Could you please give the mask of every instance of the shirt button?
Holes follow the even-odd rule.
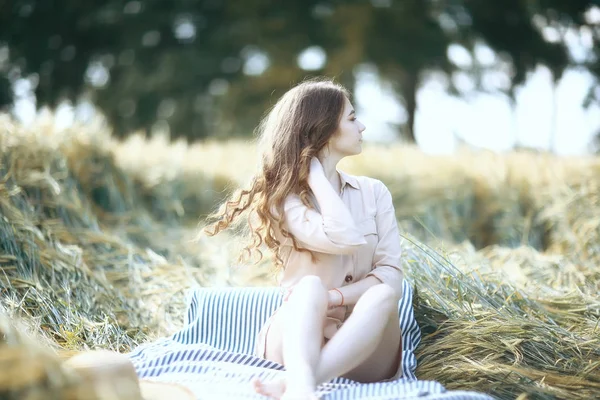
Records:
[[[353,276],[349,274],[345,276],[345,282],[348,283],[353,281]]]

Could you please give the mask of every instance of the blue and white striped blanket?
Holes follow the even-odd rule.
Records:
[[[267,380],[277,378],[283,374],[283,366],[252,355],[255,338],[262,325],[283,300],[279,288],[201,288],[191,291],[184,327],[172,336],[139,347],[129,354],[140,378],[181,384],[192,390],[198,399],[266,399],[252,391],[251,381],[257,377]],[[318,387],[318,394],[321,399],[334,400],[357,399],[404,399],[415,398],[431,400],[490,400],[490,396],[474,392],[458,391],[448,391],[438,382],[417,380],[415,375],[416,363],[414,352],[420,340],[420,331],[413,314],[411,285],[404,281],[404,297],[399,304],[400,323],[403,335],[402,378],[392,381],[368,384],[362,384],[343,378],[337,378]]]

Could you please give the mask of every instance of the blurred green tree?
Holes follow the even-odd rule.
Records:
[[[506,0],[499,2],[476,0],[289,0],[285,2],[270,0],[85,0],[0,0],[0,107],[12,105],[14,84],[21,78],[31,78],[38,104],[55,106],[61,101],[86,99],[92,102],[108,117],[117,135],[125,135],[134,130],[167,127],[173,138],[183,136],[192,139],[213,136],[249,135],[263,113],[284,91],[307,76],[325,75],[334,77],[352,90],[355,83],[354,67],[367,62],[375,67],[383,80],[392,84],[407,112],[407,122],[398,129],[405,140],[414,141],[414,119],[418,104],[416,94],[428,72],[439,71],[450,77],[465,71],[477,81],[486,69],[476,63],[468,68],[453,64],[448,58],[448,46],[458,43],[473,53],[478,43],[486,44],[511,66],[509,96],[537,64],[548,65],[557,80],[568,65],[580,65],[600,77],[599,46],[595,47],[596,56],[583,61],[570,58],[565,35],[570,30],[589,29],[596,45],[599,37],[598,24],[585,17],[595,0]],[[321,61],[303,64],[298,57],[308,51]],[[544,35],[544,28],[562,33],[551,41]],[[461,94],[449,78],[449,91]],[[598,101],[593,87],[588,102]]]
[[[438,70],[450,75],[456,68],[447,58],[447,49],[453,37],[443,30],[437,20],[438,15],[434,7],[435,2],[418,0],[408,0],[390,3],[389,7],[376,7],[373,11],[372,21],[366,36],[366,59],[378,67],[381,77],[391,83],[404,106],[407,116],[407,122],[401,130],[402,136],[410,142],[415,142],[414,129],[414,124],[417,107],[417,91],[422,83],[425,71]]]

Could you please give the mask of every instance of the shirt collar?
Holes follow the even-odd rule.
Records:
[[[358,180],[353,176],[345,173],[345,172],[337,170],[340,176],[341,181],[341,185],[342,189],[347,183],[351,186],[356,189],[359,189]]]

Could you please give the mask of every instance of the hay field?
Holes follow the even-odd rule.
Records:
[[[238,247],[229,234],[194,241],[203,216],[233,187],[244,183],[253,172],[254,150],[250,144],[239,142],[190,145],[158,137],[148,141],[138,134],[121,143],[113,139],[100,121],[60,131],[54,128],[52,117],[41,119],[26,129],[5,116],[0,121],[0,398],[102,398],[81,385],[77,376],[60,362],[81,349],[106,348],[122,352],[177,330],[183,321],[185,291],[195,285],[268,285],[274,283],[266,262],[254,268],[233,265]],[[464,150],[451,157],[428,156],[411,147],[369,145],[360,156],[342,161],[341,168],[351,173],[368,175],[383,180],[392,192],[403,237],[405,272],[416,290],[415,309],[423,334],[417,373],[420,378],[440,381],[449,388],[479,390],[503,399],[600,398],[600,159],[594,157],[569,159],[529,152],[502,154]]]

